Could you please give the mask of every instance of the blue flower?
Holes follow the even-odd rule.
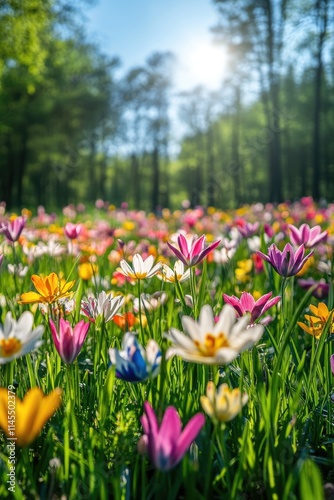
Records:
[[[122,351],[114,348],[109,349],[109,353],[111,364],[116,367],[116,376],[120,379],[131,382],[143,382],[149,378],[153,378],[158,375],[160,369],[161,357],[161,352],[157,343],[153,340],[149,341],[145,350],[140,344],[139,344],[135,335],[128,331],[124,336],[122,342]]]

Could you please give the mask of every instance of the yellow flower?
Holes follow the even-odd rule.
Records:
[[[324,303],[320,302],[317,307],[311,304],[309,307],[314,316],[304,315],[305,319],[309,322],[309,326],[301,322],[298,322],[298,325],[306,332],[312,335],[318,339],[320,338],[328,320],[330,319],[331,323],[330,328],[330,332],[334,334],[334,319],[332,315],[334,310],[329,311],[327,305]]]
[[[222,422],[226,422],[234,419],[248,400],[248,396],[246,393],[242,394],[238,388],[232,390],[225,384],[220,385],[217,391],[213,382],[209,381],[207,385],[206,396],[201,396],[200,401],[203,409],[208,416]]]
[[[243,259],[245,260],[238,261],[237,264],[238,267],[235,270],[235,274],[237,281],[244,283],[250,279],[249,274],[251,272],[253,265],[253,263],[251,259]]]
[[[96,265],[89,262],[85,262],[80,265],[79,266],[78,270],[80,278],[86,281],[90,280],[97,273],[98,269]]]
[[[55,412],[61,404],[61,389],[57,388],[48,395],[45,395],[40,388],[36,387],[27,392],[22,401],[17,396],[11,395],[7,388],[0,388],[0,426],[9,438],[17,438],[12,442],[20,446],[26,446],[36,439],[42,428],[46,422]]]
[[[307,272],[310,267],[314,266],[315,260],[313,256],[313,254],[304,264],[300,271],[298,272],[296,276],[302,276]]]
[[[136,226],[134,222],[132,221],[124,221],[122,225],[123,228],[127,231],[132,231],[134,230]]]
[[[33,291],[21,294],[21,300],[18,301],[19,304],[42,303],[50,304],[56,302],[61,298],[68,297],[71,293],[69,290],[75,285],[75,281],[66,282],[64,279],[60,279],[57,274],[53,272],[49,276],[43,277],[34,274],[31,279],[37,292],[33,292]]]

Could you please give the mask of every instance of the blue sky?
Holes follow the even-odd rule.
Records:
[[[97,41],[104,52],[113,56],[118,55],[122,62],[122,70],[125,71],[131,67],[143,64],[148,56],[155,51],[172,51],[177,55],[179,63],[175,79],[176,87],[180,90],[187,90],[201,83],[212,89],[218,88],[222,77],[224,55],[221,48],[211,48],[212,36],[208,29],[217,23],[218,16],[214,6],[210,0],[99,0],[94,7],[87,9],[85,13],[87,20],[87,29],[92,38]]]

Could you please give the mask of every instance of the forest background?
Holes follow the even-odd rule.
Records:
[[[171,110],[172,97],[175,93],[173,77],[175,53],[154,51],[154,43],[145,63],[120,73],[120,59],[105,54],[86,34],[83,13],[90,1],[44,0],[0,0],[0,200],[6,203],[8,210],[43,205],[50,211],[72,203],[93,204],[99,198],[117,206],[125,201],[132,208],[158,212],[161,207],[178,208],[186,199],[191,207],[198,205],[232,208],[245,203],[290,201],[309,195],[322,202],[333,201],[334,185],[334,0],[214,0],[218,21],[211,27],[212,39],[225,47],[228,55],[228,69],[217,92],[198,86],[179,94],[177,114],[181,127],[175,127]]]

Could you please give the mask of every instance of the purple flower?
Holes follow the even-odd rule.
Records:
[[[307,290],[314,286],[316,286],[316,287],[311,294],[319,299],[323,299],[323,298],[328,296],[329,290],[329,284],[324,281],[325,280],[316,281],[311,278],[307,278],[309,279],[300,279],[299,278],[298,283],[303,289]]]
[[[206,236],[204,235],[197,239],[195,235],[189,235],[186,237],[180,233],[177,240],[178,245],[179,249],[175,247],[168,242],[167,243],[168,246],[177,257],[186,265],[190,266],[194,266],[201,262],[209,253],[219,245],[220,240],[216,241],[210,245],[206,247]]]
[[[5,222],[0,224],[0,232],[2,232],[6,237],[9,241],[14,242],[18,240],[20,236],[25,225],[25,218],[21,216],[20,216],[11,221]]]
[[[73,330],[70,322],[60,317],[59,328],[58,332],[54,322],[50,319],[49,323],[54,343],[57,350],[63,361],[67,364],[71,364],[78,355],[81,349],[87,335],[90,324],[82,320],[77,323]]]
[[[304,245],[299,246],[295,251],[289,242],[284,248],[281,252],[274,243],[268,249],[268,256],[259,251],[257,253],[260,257],[266,261],[274,268],[277,273],[283,277],[288,277],[296,275],[302,268],[305,263],[310,257],[313,253],[313,251],[304,257]]]
[[[333,353],[330,357],[331,369],[333,376],[334,374],[334,355]]]
[[[198,413],[192,417],[182,432],[182,424],[178,412],[173,406],[169,406],[165,412],[160,427],[159,427],[156,415],[148,401],[144,401],[144,414],[141,418],[144,434],[138,443],[138,449],[141,454],[147,452],[154,466],[161,471],[168,471],[177,465],[181,460],[192,443],[198,435],[205,422],[205,418],[202,413]]]
[[[258,222],[253,223],[255,224],[248,223],[250,222],[245,222],[245,224],[237,224],[237,227],[240,233],[244,238],[248,238],[252,236],[257,232],[260,225],[260,223]]]
[[[321,232],[321,228],[320,225],[317,225],[312,228],[308,225],[304,223],[300,227],[299,229],[293,225],[289,224],[290,234],[290,240],[293,245],[298,246],[303,244],[307,248],[311,248],[317,245],[317,244],[326,240],[329,232],[325,231]]]
[[[264,314],[268,309],[272,307],[280,301],[281,297],[277,296],[271,299],[272,292],[267,293],[261,297],[256,301],[250,293],[243,291],[240,299],[234,296],[230,296],[223,294],[224,301],[234,307],[237,313],[237,316],[240,317],[250,312],[251,316],[250,323],[254,324],[256,320]],[[269,316],[267,319],[272,320]]]

